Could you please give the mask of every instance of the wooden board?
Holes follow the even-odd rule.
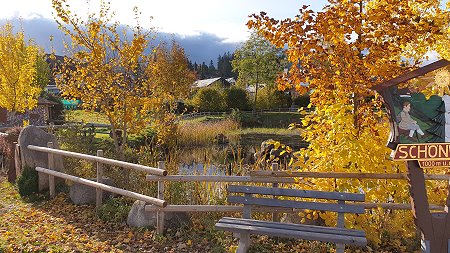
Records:
[[[241,186],[235,185],[230,185],[227,189],[228,192],[235,193],[245,193],[256,194],[271,195],[282,196],[297,197],[306,198],[327,199],[334,200],[355,201],[359,201],[363,202],[365,199],[365,195],[363,194],[346,193],[338,192],[332,192],[309,190],[290,189],[284,188],[262,187]]]

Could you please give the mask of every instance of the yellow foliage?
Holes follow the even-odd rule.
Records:
[[[375,0],[353,1],[332,1],[323,11],[315,13],[303,5],[295,19],[274,20],[262,11],[259,15],[253,14],[247,24],[249,28],[256,29],[270,41],[279,47],[287,47],[286,54],[292,66],[286,74],[278,80],[280,89],[295,88],[301,93],[309,92],[311,97],[311,106],[316,109],[302,120],[304,128],[301,134],[310,144],[308,148],[295,153],[298,159],[294,165],[302,171],[384,173],[406,172],[404,164],[396,164],[389,160],[391,150],[385,147],[389,132],[388,120],[382,109],[382,100],[370,88],[381,81],[393,78],[419,65],[427,52],[440,43],[439,49],[448,48],[448,39],[443,43],[442,31],[448,28],[448,12],[439,8],[440,1],[435,0],[395,1]],[[390,180],[322,179],[310,179],[305,185],[299,181],[299,187],[332,191],[365,192],[367,202],[383,202],[408,203],[409,195],[406,181]],[[364,228],[374,244],[380,243],[382,228],[391,233],[402,231],[411,231],[412,227],[403,226],[404,217],[385,210],[373,210],[374,217],[365,214],[364,219],[347,218],[347,223]],[[431,199],[444,199],[439,188]],[[324,214],[321,218],[332,219]],[[390,222],[388,226],[379,226]]]
[[[37,71],[37,63],[39,55],[39,49],[32,41],[26,42],[24,32],[13,33],[13,27],[10,23],[6,23],[0,30],[0,106],[10,111],[23,113],[28,109],[32,109],[37,106],[37,98],[41,90],[36,81]]]
[[[57,84],[64,96],[83,100],[83,108],[90,111],[99,111],[106,115],[112,127],[112,132],[117,151],[121,153],[122,146],[118,143],[126,143],[128,133],[140,131],[147,125],[156,118],[158,123],[168,119],[164,126],[175,122],[170,115],[171,111],[166,105],[171,104],[176,99],[183,97],[193,78],[187,70],[187,62],[183,50],[174,43],[172,47],[173,54],[166,57],[157,47],[146,51],[154,37],[153,29],[145,30],[138,24],[133,27],[126,26],[123,30],[118,22],[113,22],[114,15],[109,12],[109,4],[101,0],[99,12],[90,14],[88,20],[84,21],[71,12],[66,0],[53,0],[52,2],[60,28],[71,40],[71,44],[65,44],[72,56],[64,58],[64,65],[61,69],[57,79]],[[161,135],[171,133],[173,126],[166,128],[161,128]],[[117,134],[115,130],[121,130],[122,138]],[[176,76],[173,67],[177,67]],[[137,17],[139,11],[134,9]],[[172,56],[170,61],[165,58]]]

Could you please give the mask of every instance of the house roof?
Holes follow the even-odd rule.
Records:
[[[377,91],[380,91],[390,87],[407,81],[414,78],[425,75],[426,74],[437,69],[444,67],[450,64],[450,62],[444,59],[437,61],[428,65],[421,67],[413,71],[408,72],[401,75],[397,77],[381,83],[376,85],[371,88]]]
[[[51,105],[49,106],[57,105],[57,103],[53,102],[41,97],[39,97],[38,100],[38,105]]]
[[[193,85],[194,88],[202,88],[207,87],[213,83],[219,80],[224,80],[222,81],[229,85],[229,82],[223,78],[221,77],[215,77],[217,78],[213,78],[200,80],[195,81]]]
[[[232,77],[230,78],[224,79],[231,84],[237,83],[236,82],[236,80]]]

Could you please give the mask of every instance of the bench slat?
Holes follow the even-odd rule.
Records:
[[[363,194],[350,193],[332,192],[309,190],[288,189],[284,188],[258,187],[245,186],[233,185],[229,185],[227,191],[234,193],[246,193],[255,194],[274,195],[283,196],[298,197],[307,198],[328,199],[335,200],[354,201],[358,201],[362,202],[365,201],[365,195]]]
[[[361,214],[365,212],[364,207],[355,205],[347,204],[339,204],[319,202],[310,202],[287,200],[274,199],[260,198],[249,197],[237,196],[228,196],[228,202],[233,203],[249,205],[271,206],[276,207],[297,208],[304,209],[326,211],[340,212],[351,213],[356,213]]]
[[[228,231],[236,233],[240,233],[244,232],[254,234],[258,234],[281,237],[294,238],[308,240],[313,240],[329,242],[349,244],[353,245],[364,246],[368,243],[365,237],[351,236],[332,234],[312,232],[289,230],[283,229],[269,228],[261,226],[253,226],[236,224],[222,223],[216,223],[216,229]]]
[[[266,221],[227,217],[225,217],[221,219],[220,218],[219,223],[228,224],[246,225],[257,226],[261,226],[269,228],[283,229],[290,230],[297,230],[301,231],[322,233],[335,234],[350,236],[365,237],[365,232],[361,230],[350,229],[334,227],[330,227],[311,225],[301,224],[285,223]]]

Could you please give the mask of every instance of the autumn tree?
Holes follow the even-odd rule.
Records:
[[[255,87],[254,104],[254,108],[256,110],[258,90],[260,85],[272,86],[273,87],[278,74],[282,72],[285,65],[283,50],[276,47],[258,33],[253,32],[248,40],[239,48],[235,51],[234,58],[232,62],[233,70],[238,72],[238,81],[240,84],[253,86]]]
[[[309,147],[297,153],[298,162],[293,165],[305,171],[374,172],[379,173],[404,171],[404,166],[394,164],[388,159],[391,151],[385,146],[389,131],[386,117],[381,108],[380,98],[370,88],[375,84],[394,77],[420,65],[422,60],[448,25],[448,10],[444,11],[439,8],[440,2],[436,0],[395,1],[375,0],[330,0],[328,5],[321,12],[315,12],[303,5],[296,17],[282,20],[275,20],[262,11],[259,15],[252,15],[248,27],[256,30],[280,49],[287,46],[286,54],[291,66],[288,73],[278,79],[279,88],[284,89],[294,87],[301,93],[311,92],[311,104],[315,109],[314,113],[308,114],[303,120],[304,130],[302,134],[303,138],[310,143]],[[398,203],[408,203],[408,190],[406,183],[390,180],[340,180],[310,179],[316,189],[346,191],[364,190],[368,202],[385,202],[393,200]],[[393,231],[407,230],[408,226],[403,226],[404,215],[411,220],[410,215],[401,212],[392,214],[399,216],[393,219],[388,212],[380,212],[376,215],[370,216],[346,217],[352,221],[357,220],[360,224],[371,220],[375,225],[365,227],[368,236],[376,244],[381,243],[381,228]],[[323,218],[332,219],[324,214]]]
[[[45,78],[48,83],[48,74],[46,78],[44,71],[45,68],[42,63],[43,59],[43,55],[33,41],[26,41],[25,36],[23,31],[13,33],[13,27],[11,23],[7,23],[0,28],[0,107],[6,108],[9,111],[22,113],[37,106],[37,99],[42,88],[46,85]]]
[[[154,29],[146,30],[138,23],[139,11],[135,8],[136,26],[125,26],[114,20],[114,14],[110,11],[108,3],[101,1],[98,13],[90,13],[86,21],[71,11],[65,0],[53,0],[52,2],[59,28],[70,38],[70,44],[66,43],[70,55],[66,57],[57,79],[57,83],[64,96],[83,100],[83,109],[90,111],[98,111],[106,115],[111,125],[111,132],[119,158],[123,159],[123,149],[127,141],[127,137],[130,132],[137,132],[142,129],[153,119],[154,115],[165,109],[164,104],[169,97],[176,98],[175,89],[169,88],[177,84],[186,85],[187,81],[175,78],[184,78],[184,71],[177,69],[176,75],[172,76],[171,70],[180,65],[175,65],[168,69],[157,64],[163,64],[164,53],[157,48],[152,48],[150,44],[155,34]],[[176,53],[172,55],[176,61],[180,58],[181,51],[179,47],[174,46]]]
[[[173,141],[174,134],[176,130],[176,118],[175,111],[177,108],[179,100],[184,100],[188,98],[192,85],[196,78],[195,72],[189,69],[187,58],[183,48],[174,41],[173,40],[169,49],[164,42],[156,48],[152,59],[149,64],[148,70],[149,68],[148,78],[150,79],[158,93],[165,94],[161,102],[166,110],[155,111],[152,122],[154,127],[159,134],[159,142],[168,142]]]

